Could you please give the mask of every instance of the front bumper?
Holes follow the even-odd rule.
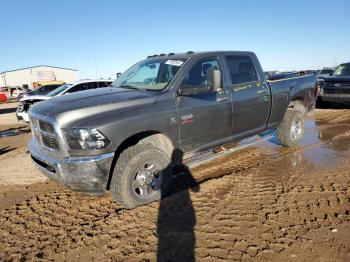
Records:
[[[95,195],[103,195],[106,190],[111,166],[113,161],[114,153],[109,153],[95,156],[81,157],[70,157],[66,158],[54,157],[47,154],[37,146],[34,140],[32,139],[29,144],[29,150],[33,161],[36,166],[44,175],[73,190]]]
[[[325,94],[321,93],[319,97],[321,100],[322,101],[326,102],[341,103],[350,103],[350,94]]]

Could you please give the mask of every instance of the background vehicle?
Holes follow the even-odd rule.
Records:
[[[317,77],[319,78],[331,75],[334,71],[334,69],[330,68],[323,68],[318,72]]]
[[[287,79],[267,82],[257,57],[252,52],[207,52],[197,53],[189,52],[185,54],[173,54],[150,57],[134,65],[124,73],[108,88],[57,97],[34,106],[30,110],[29,115],[34,136],[29,145],[29,150],[35,164],[44,174],[75,190],[96,194],[103,194],[106,189],[110,189],[115,200],[126,208],[131,208],[157,200],[168,193],[173,166],[199,164],[221,156],[215,149],[220,148],[226,144],[276,128],[277,136],[283,146],[297,146],[303,135],[303,116],[313,111],[315,104],[315,75]]]
[[[50,92],[54,90],[64,84],[64,83],[62,84],[53,84],[45,85],[41,86],[34,90],[30,90],[27,92],[23,92],[19,93],[19,94],[17,98],[18,101],[24,97],[32,96],[37,95],[46,95]]]
[[[0,102],[5,103],[3,102],[7,102],[8,99],[6,93],[1,93],[0,91]]]
[[[296,72],[297,76],[298,76],[313,75],[311,74],[316,75],[317,73],[317,71],[315,70],[304,70]]]
[[[8,98],[7,94],[8,92],[8,87],[0,87],[0,102],[7,102]]]
[[[60,96],[71,93],[75,93],[81,91],[100,88],[109,86],[113,82],[110,80],[99,79],[97,80],[84,80],[76,81],[62,85],[49,92],[45,95],[40,94],[36,94],[22,98],[19,103],[17,108],[16,115],[18,120],[24,120],[25,122],[29,122],[28,111],[30,107],[34,104],[50,99],[54,97]],[[33,91],[34,92],[37,90]]]
[[[281,73],[270,75],[268,78],[268,80],[276,80],[290,78],[299,76],[296,73],[292,72],[281,72]]]
[[[318,99],[318,103],[322,105],[322,103],[332,102],[341,103],[350,103],[350,63],[345,63],[338,66],[335,70],[332,75],[324,77],[318,80],[318,85],[320,92]]]
[[[7,98],[6,101],[6,102],[8,101],[15,100],[17,97],[19,93],[24,91],[24,89],[23,87],[11,86],[12,87],[5,86],[7,87],[2,87],[0,88],[0,92],[2,99],[5,103],[5,97]]]

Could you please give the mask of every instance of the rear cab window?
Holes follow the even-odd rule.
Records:
[[[254,64],[249,56],[243,55],[233,55],[229,56],[226,56],[225,59],[227,64],[228,72],[229,75],[231,79],[231,83],[234,85],[259,81],[259,79],[256,68],[255,68]]]

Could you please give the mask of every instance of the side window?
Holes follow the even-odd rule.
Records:
[[[83,91],[88,89],[88,83],[81,83],[83,84],[79,84],[73,87],[69,90],[68,91],[67,93],[72,93],[80,91]]]
[[[110,82],[98,82],[99,89],[100,88],[107,87],[112,83]]]
[[[100,88],[107,87],[107,86],[106,82],[98,82],[99,89]]]
[[[98,88],[98,83],[96,82],[89,82],[88,84],[88,88],[86,89],[94,89]]]
[[[217,59],[215,58],[207,58],[199,60],[195,63],[187,74],[182,84],[183,86],[187,86],[200,88],[204,88],[208,87],[207,80],[207,70],[210,69],[219,69],[219,64]]]
[[[226,56],[226,61],[228,65],[229,73],[231,77],[232,84],[238,84],[256,81],[258,81],[258,76],[256,71],[254,65],[251,60],[248,56]]]

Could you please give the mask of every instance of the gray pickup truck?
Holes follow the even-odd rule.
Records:
[[[109,87],[57,97],[33,106],[29,113],[33,137],[29,144],[32,159],[38,168],[49,177],[74,190],[100,196],[107,190],[111,191],[114,199],[124,207],[130,208],[158,200],[168,192],[174,167],[186,163],[205,153],[211,152],[215,154],[215,150],[228,144],[275,128],[281,146],[296,146],[303,136],[304,124],[304,115],[312,112],[315,105],[315,87],[316,77],[312,75],[267,82],[259,62],[255,54],[251,52],[238,52],[221,51],[211,52],[154,55],[134,65],[124,73]]]

